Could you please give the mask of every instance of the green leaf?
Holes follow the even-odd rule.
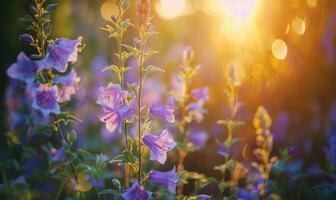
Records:
[[[124,51],[121,53],[121,57],[122,63],[125,63],[133,54],[132,53],[127,51]]]
[[[57,115],[56,116],[54,122],[54,123],[63,122],[65,123],[66,126],[69,122],[78,122],[82,123],[82,121],[78,118],[75,116],[71,114],[69,113],[71,112],[63,112]]]
[[[151,56],[158,53],[160,51],[150,50],[146,52],[145,55],[145,59],[146,59]]]
[[[126,48],[130,53],[136,57],[138,57],[140,54],[140,50],[134,47],[127,45],[123,45],[125,44],[121,45]]]
[[[38,13],[38,10],[34,5],[30,4],[29,9],[32,14],[34,14]]]
[[[101,71],[113,71],[117,73],[121,72],[120,71],[120,68],[119,67],[115,65],[110,65],[112,66],[103,67],[105,68]]]
[[[151,74],[151,73],[158,72],[165,72],[164,70],[158,67],[153,65],[150,65],[148,66],[144,69],[145,75],[144,74],[145,77]]]
[[[128,164],[132,165],[136,163],[136,157],[133,153],[128,150],[124,150],[122,153],[122,155],[118,155],[112,159],[109,163],[118,163],[120,165],[124,164]]]
[[[34,20],[30,15],[26,15],[23,17],[19,19],[24,22],[29,22],[30,23],[34,21]]]
[[[98,193],[100,195],[107,195],[109,194],[113,195],[117,193],[118,193],[118,191],[111,189],[106,189]]]
[[[138,88],[138,86],[134,83],[127,83],[129,89],[135,94],[137,94]]]
[[[47,11],[49,12],[53,12],[58,8],[58,4],[49,4],[46,8]]]

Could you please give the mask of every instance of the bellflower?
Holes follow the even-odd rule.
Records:
[[[127,95],[127,91],[122,90],[121,86],[118,84],[109,83],[107,87],[106,88],[100,87],[100,93],[96,102],[96,103],[105,107],[107,107],[110,109],[115,109],[119,107],[123,104],[123,101]]]
[[[129,189],[121,195],[124,200],[149,200],[151,198],[152,194],[152,192],[148,191],[146,191],[143,187],[139,186],[138,182],[135,182],[130,189]]]
[[[43,116],[46,117],[51,113],[59,114],[60,112],[60,107],[58,103],[57,102],[58,91],[56,86],[51,87],[46,84],[41,84],[36,88],[34,88],[35,92],[34,99],[32,105],[33,108],[38,110],[42,112]]]
[[[98,96],[97,103],[98,104],[103,106],[104,112],[99,118],[102,122],[106,123],[106,129],[111,132],[113,132],[117,130],[120,126],[123,120],[123,119],[128,118],[131,116],[132,108],[129,106],[124,104],[123,102],[127,95],[127,91],[122,90],[120,86],[120,85],[111,83],[105,88],[100,88],[100,95]]]
[[[62,84],[62,86],[60,88],[59,86],[58,95],[59,93],[57,101],[61,103],[71,100],[71,95],[75,94],[77,88],[80,82],[80,78],[77,75],[76,71],[73,69],[72,68],[71,72],[64,76],[59,76],[54,79],[54,81]]]
[[[53,68],[58,71],[63,72],[65,72],[67,68],[69,62],[74,63],[77,61],[78,53],[78,46],[81,45],[82,39],[82,37],[78,37],[76,40],[72,40],[64,38],[60,38],[55,40],[54,44],[50,45],[48,48],[48,52],[46,56],[42,60],[38,61],[37,62],[38,66],[44,69],[48,69]]]
[[[201,130],[196,130],[198,131],[195,131],[190,134],[189,133],[188,139],[189,141],[199,148],[203,148],[206,143],[208,139],[208,135],[205,131]]]
[[[154,171],[149,172],[149,173],[148,177],[150,181],[160,185],[163,185],[167,187],[170,193],[175,194],[176,192],[176,186],[178,182],[179,178],[179,176],[176,172],[175,165],[174,168],[171,170],[166,172]]]
[[[176,142],[173,139],[169,132],[165,129],[166,130],[163,130],[161,134],[157,136],[148,134],[144,135],[142,139],[143,143],[150,149],[150,159],[153,160],[157,160],[159,163],[164,164],[166,160],[167,156],[167,152],[171,150],[176,146]]]
[[[7,71],[8,76],[14,79],[18,79],[24,81],[29,84],[29,83],[33,83],[36,74],[38,70],[38,66],[36,65],[35,61],[32,61],[24,52],[20,52],[17,58],[17,62],[11,65]]]
[[[191,93],[193,97],[200,101],[205,102],[209,101],[208,87],[203,87],[201,88],[192,90]]]
[[[175,107],[172,102],[168,104],[161,104],[153,105],[150,109],[151,114],[165,120],[166,121],[170,123],[174,123],[175,121]]]
[[[257,200],[259,199],[256,190],[253,190],[251,191],[247,189],[238,189],[237,194],[236,192],[237,198],[239,200]]]
[[[188,110],[189,114],[193,120],[194,119],[197,123],[199,123],[204,119],[204,115],[206,112],[206,110],[202,107],[204,106],[204,102],[200,101],[192,103],[191,102],[188,106]]]

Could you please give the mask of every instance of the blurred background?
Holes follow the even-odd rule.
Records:
[[[271,129],[274,135],[275,148],[274,155],[278,155],[283,149],[294,148],[298,151],[297,156],[302,159],[303,166],[325,166],[327,161],[324,155],[324,148],[327,144],[329,135],[336,131],[336,0],[286,0],[278,1],[256,0],[154,0],[152,6],[153,22],[158,33],[151,42],[151,47],[161,52],[148,61],[165,69],[167,73],[154,78],[147,82],[147,87],[162,93],[170,89],[171,78],[179,69],[183,49],[188,46],[192,47],[196,53],[195,64],[200,64],[203,68],[194,82],[194,87],[209,86],[210,100],[206,107],[208,111],[201,125],[210,138],[203,149],[188,156],[186,162],[186,169],[199,171],[216,177],[217,173],[212,166],[223,163],[223,159],[217,155],[217,141],[221,141],[225,135],[225,127],[216,124],[217,120],[226,118],[226,100],[223,92],[226,87],[226,68],[232,64],[239,69],[239,78],[242,83],[239,98],[244,104],[238,116],[247,122],[251,121],[258,105],[264,105],[272,116],[273,124]],[[111,144],[115,136],[104,133],[102,124],[98,122],[97,116],[101,109],[95,104],[97,88],[114,79],[112,75],[100,72],[102,68],[114,62],[115,43],[100,28],[106,24],[115,10],[112,0],[50,0],[49,3],[58,3],[59,7],[52,21],[52,37],[67,37],[73,39],[80,35],[83,36],[86,47],[75,65],[82,82],[72,109],[84,122],[84,126],[77,127],[81,145],[96,153],[113,151]],[[25,33],[25,23],[19,19],[28,12],[29,0],[0,1],[0,13],[2,22],[0,59],[1,73],[0,78],[1,110],[1,144],[6,143],[7,133],[11,126],[6,120],[10,118],[6,97],[10,93],[6,89],[10,81],[6,74],[7,68],[16,61],[16,57],[21,50],[31,54],[32,48],[25,46],[18,38],[21,33]],[[248,123],[236,132],[250,148],[249,157],[253,157],[253,149],[255,141],[255,135],[252,123]],[[135,30],[131,28],[124,42],[132,45]],[[134,1],[127,15],[135,22]],[[204,159],[193,159],[200,156]],[[201,164],[207,161],[207,165]],[[162,81],[159,86],[158,80]]]

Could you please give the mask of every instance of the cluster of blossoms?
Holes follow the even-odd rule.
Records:
[[[53,73],[53,69],[59,72],[65,72],[69,62],[73,63],[77,61],[77,56],[82,39],[80,36],[77,40],[72,40],[64,38],[56,39],[53,43],[49,45],[47,53],[43,59],[39,60],[32,60],[23,52],[19,53],[16,63],[12,64],[7,71],[8,76],[14,79],[17,79],[25,82],[27,86],[31,88],[33,92],[33,98],[32,107],[42,113],[44,117],[48,117],[50,113],[57,114],[61,113],[59,104],[70,100],[72,94],[74,94],[76,89],[79,85],[80,79],[77,75],[75,69],[71,69],[70,72],[64,75],[63,74]]]
[[[151,125],[150,113],[155,116],[169,123],[175,123],[175,107],[173,103],[165,104],[154,103],[149,106],[142,101],[142,98],[145,78],[153,71],[162,71],[161,69],[151,65],[144,68],[145,57],[156,52],[145,47],[146,43],[154,32],[153,25],[150,24],[149,11],[150,13],[150,1],[146,0],[140,0],[136,2],[137,12],[139,38],[134,38],[134,47],[122,45],[122,37],[127,28],[132,23],[127,19],[123,19],[123,14],[127,9],[129,4],[127,0],[116,1],[119,11],[119,16],[112,16],[112,21],[113,27],[108,25],[103,30],[108,31],[116,41],[118,53],[117,56],[119,60],[118,65],[110,65],[104,69],[115,72],[119,80],[119,83],[109,83],[106,88],[101,87],[96,103],[101,105],[104,113],[99,117],[100,121],[104,122],[107,130],[112,134],[118,132],[123,132],[126,138],[125,150],[122,155],[117,156],[110,162],[122,162],[125,166],[125,185],[126,191],[121,194],[122,198],[126,200],[133,199],[150,199],[153,193],[144,189],[142,182],[148,180],[153,183],[165,186],[171,194],[175,194],[179,177],[174,167],[171,171],[163,172],[153,170],[147,173],[145,180],[141,179],[144,172],[142,170],[143,158],[142,144],[149,148],[150,156],[150,160],[156,160],[161,164],[165,164],[167,157],[167,153],[175,147],[176,143],[167,129],[162,130],[159,135],[150,134]],[[139,82],[135,83],[127,82],[124,72],[131,69],[126,67],[126,62],[131,56],[135,56]],[[129,134],[129,128],[136,121],[138,137],[133,138],[137,140],[137,157],[133,153],[133,139]],[[138,175],[138,181],[134,182],[132,187],[128,188],[129,165]],[[127,48],[129,52],[123,50],[123,46]]]

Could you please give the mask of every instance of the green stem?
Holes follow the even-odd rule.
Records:
[[[63,134],[60,122],[57,122],[57,129],[58,129],[61,141],[65,142],[66,144],[67,142],[64,137]],[[75,178],[76,183],[77,185],[79,184],[78,181],[78,177],[75,170],[73,163],[70,163],[70,167],[73,175]],[[79,192],[80,194],[80,199],[84,199],[83,198],[81,194],[81,192]]]
[[[139,79],[138,98],[137,97],[138,116],[138,163],[139,167],[138,174],[138,180],[139,184],[141,184],[142,174],[142,164],[141,145],[142,147],[141,140],[142,135],[141,130],[141,94],[143,85],[142,69],[144,64],[144,60],[143,47],[144,49],[143,43],[143,39],[142,35],[143,35],[142,29],[140,29],[139,32],[139,37],[141,41],[140,50],[140,57],[138,73]]]

